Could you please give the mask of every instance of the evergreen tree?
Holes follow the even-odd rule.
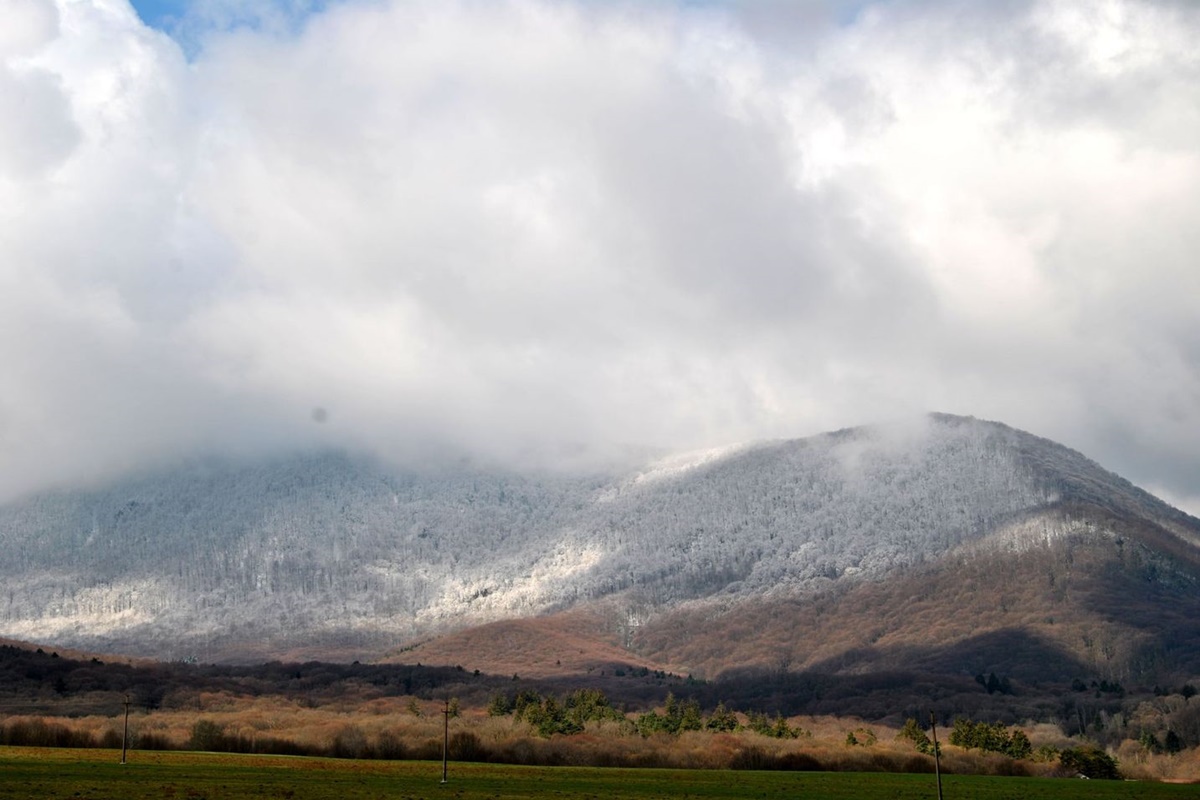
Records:
[[[500,692],[496,692],[492,697],[487,707],[487,712],[490,717],[505,716],[512,712],[512,705],[506,693]]]
[[[718,704],[712,715],[709,718],[705,726],[708,730],[724,732],[731,732],[736,730],[739,726],[736,714],[728,710],[723,702]]]
[[[1018,729],[1013,731],[1009,737],[1009,741],[1003,752],[1010,757],[1016,759],[1024,759],[1029,757],[1032,753],[1032,745],[1026,734],[1022,731]]]
[[[914,718],[908,718],[904,726],[896,737],[899,739],[904,739],[912,742],[918,752],[928,755],[933,755],[933,745],[930,738]]]
[[[786,739],[798,738],[799,732],[795,729],[791,728],[787,721],[781,714],[778,714],[770,730],[770,735],[775,738]]]
[[[704,725],[698,702],[693,699],[690,699],[683,704],[680,714],[680,718],[679,731],[697,731],[702,729]]]

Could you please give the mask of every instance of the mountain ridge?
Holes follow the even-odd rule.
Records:
[[[250,465],[211,460],[81,493],[58,490],[0,506],[0,570],[10,588],[0,600],[0,635],[91,650],[157,657],[244,661],[280,657],[366,658],[428,653],[441,635],[441,657],[453,659],[454,630],[492,624],[515,635],[520,619],[581,611],[591,622],[598,663],[612,663],[622,647],[632,660],[713,675],[752,664],[829,667],[792,649],[785,655],[714,658],[725,614],[757,627],[760,639],[806,635],[794,620],[774,627],[751,614],[756,607],[803,619],[804,598],[867,598],[882,592],[894,606],[915,590],[914,574],[937,574],[946,564],[1024,558],[1022,550],[1069,541],[1078,558],[1090,547],[1138,554],[1157,588],[1174,579],[1185,596],[1200,572],[1200,523],[1069,448],[999,423],[935,413],[919,419],[671,457],[622,474],[554,476],[463,467],[421,471],[391,469],[379,462],[330,452]],[[898,660],[876,652],[855,668],[893,668]],[[1109,554],[1096,560],[1097,570],[1135,569]],[[662,631],[690,631],[696,645],[681,648]],[[835,623],[856,630],[863,622],[834,615]],[[1073,653],[1080,647],[1052,635],[1047,639]],[[1191,654],[1171,662],[1173,670],[1193,663]],[[502,669],[522,670],[520,658],[508,658]],[[848,639],[846,651],[873,646]]]

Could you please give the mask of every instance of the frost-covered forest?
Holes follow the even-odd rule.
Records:
[[[621,593],[633,608],[649,609],[691,598],[815,590],[841,581],[871,579],[936,557],[1037,509],[1085,501],[1150,517],[1183,538],[1196,535],[1197,523],[1066,448],[999,424],[939,415],[915,423],[853,429],[795,441],[758,444],[672,458],[622,476],[563,477],[462,469],[415,472],[340,453],[313,454],[252,464],[209,460],[87,491],[60,491],[30,497],[0,508],[0,634],[63,645],[106,646],[168,658],[188,657],[201,643],[254,641],[279,648],[298,641],[390,641],[443,627],[544,611]]]

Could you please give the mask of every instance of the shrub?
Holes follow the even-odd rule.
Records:
[[[469,732],[457,732],[449,738],[449,758],[460,761],[487,761],[488,752],[476,735]]]
[[[747,727],[763,736],[782,739],[794,739],[807,732],[799,728],[794,729],[789,726],[785,718],[780,713],[772,720],[765,715],[757,712],[749,712]]]
[[[932,755],[934,751],[933,744],[930,738],[925,732],[915,718],[908,718],[904,726],[897,735],[897,739],[909,741],[914,745],[918,752],[927,755]]]
[[[1120,780],[1120,775],[1116,759],[1096,747],[1081,747],[1062,751],[1059,756],[1060,763],[1064,769],[1094,779],[1101,779]]]
[[[852,745],[873,746],[877,741],[877,737],[873,730],[865,727],[860,727],[847,734],[846,745]]]
[[[134,745],[138,750],[156,751],[171,750],[176,749],[176,744],[165,736],[153,733],[145,733],[137,735],[134,739]]]
[[[0,744],[12,746],[79,748],[95,747],[96,743],[88,733],[75,731],[60,724],[46,722],[39,719],[32,720],[18,720],[0,728]]]
[[[223,727],[210,720],[201,719],[193,725],[188,743],[189,749],[199,751],[222,751],[227,749],[227,742]]]
[[[372,755],[365,736],[359,728],[352,725],[348,725],[339,731],[335,736],[332,744],[331,755],[337,758],[364,758]]]
[[[780,755],[777,760],[780,769],[792,771],[818,771],[824,769],[820,762],[814,757],[808,754],[799,752],[788,752]]]
[[[1031,753],[1031,761],[1042,763],[1050,763],[1058,760],[1060,752],[1056,747],[1049,745],[1041,745]]]
[[[389,731],[384,731],[376,738],[375,751],[378,758],[392,760],[401,760],[406,758],[408,754],[408,749],[402,740],[396,735]]]
[[[272,737],[257,737],[251,744],[250,751],[259,754],[305,756],[318,754],[318,749],[313,747],[305,746],[291,740]],[[239,744],[245,744],[244,740],[239,740]]]
[[[1018,729],[1010,731],[1000,723],[975,723],[963,718],[957,718],[955,722],[949,738],[951,744],[968,749],[976,749],[1003,754],[1015,759],[1028,758],[1032,752],[1032,745],[1024,732]]]
[[[773,768],[775,764],[774,759],[767,754],[764,750],[758,747],[751,746],[743,749],[736,753],[731,761],[730,768],[738,770],[764,770]]]

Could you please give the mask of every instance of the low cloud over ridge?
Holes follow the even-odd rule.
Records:
[[[399,459],[438,450],[550,464],[641,448],[684,449],[754,438],[791,436],[929,409],[975,414],[1055,437],[1186,506],[1200,496],[1200,269],[1200,98],[1200,8],[1174,2],[869,3],[797,13],[791,4],[602,4],[582,2],[344,2],[295,24],[209,30],[190,59],[175,40],[144,25],[124,0],[0,0],[0,173],[0,497],[203,449],[237,452],[326,444],[369,447]]]

